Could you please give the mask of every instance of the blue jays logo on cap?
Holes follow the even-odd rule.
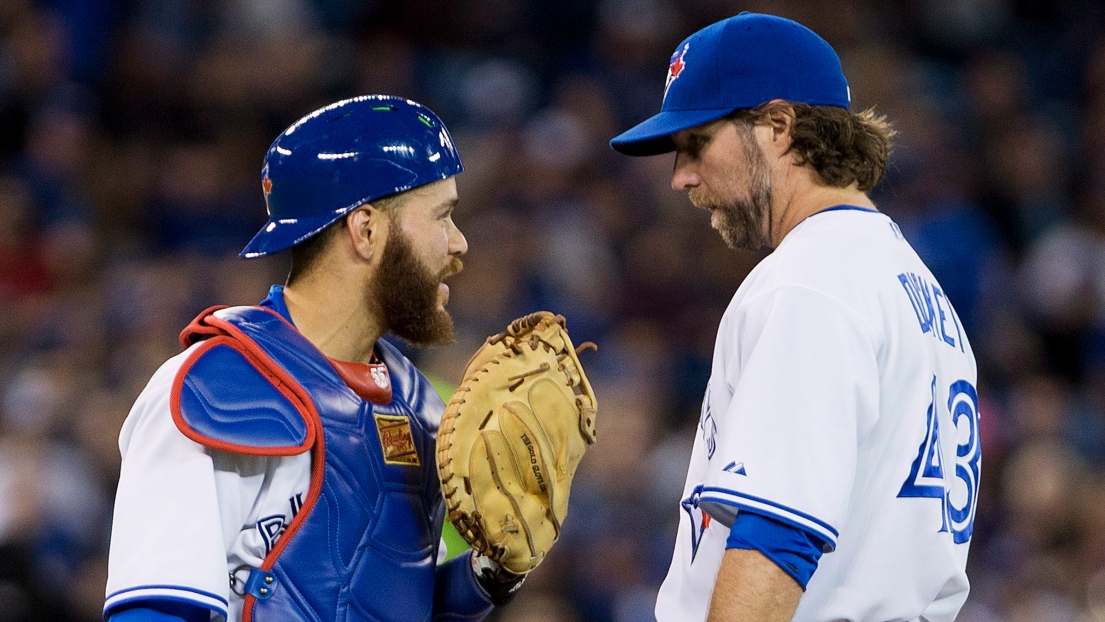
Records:
[[[664,98],[666,99],[668,91],[673,81],[679,77],[686,65],[684,57],[689,47],[689,42],[686,42],[672,55],[666,80],[664,92]]]

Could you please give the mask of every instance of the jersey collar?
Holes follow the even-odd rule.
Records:
[[[811,216],[824,213],[838,211],[858,211],[863,212],[878,213],[878,210],[870,208],[852,205],[839,205],[830,207],[810,215]]]
[[[260,303],[259,306],[268,308],[276,312],[286,320],[290,325],[295,326],[287,307],[284,297],[284,285],[272,285],[269,290],[267,297]]]

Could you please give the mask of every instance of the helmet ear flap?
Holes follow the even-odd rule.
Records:
[[[280,251],[300,243],[363,204],[453,176],[463,171],[463,166],[447,129],[438,116],[417,102],[392,96],[370,95],[341,101],[315,111],[294,123],[277,138],[267,152],[262,167],[262,184],[269,220],[240,254],[247,259]]]

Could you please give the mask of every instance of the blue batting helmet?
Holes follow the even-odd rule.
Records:
[[[386,95],[367,95],[337,102],[306,115],[285,130],[273,143],[266,154],[262,171],[262,180],[269,220],[239,255],[244,258],[259,257],[289,248],[311,237],[364,203],[451,177],[463,171],[463,166],[449,133],[442,121],[429,109],[411,100]]]

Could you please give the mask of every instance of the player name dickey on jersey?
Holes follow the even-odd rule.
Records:
[[[915,312],[922,332],[931,335],[952,347],[964,351],[962,331],[959,320],[951,304],[938,285],[928,282],[922,277],[912,272],[905,272],[896,275],[908,297]],[[954,337],[949,330],[954,326]]]

